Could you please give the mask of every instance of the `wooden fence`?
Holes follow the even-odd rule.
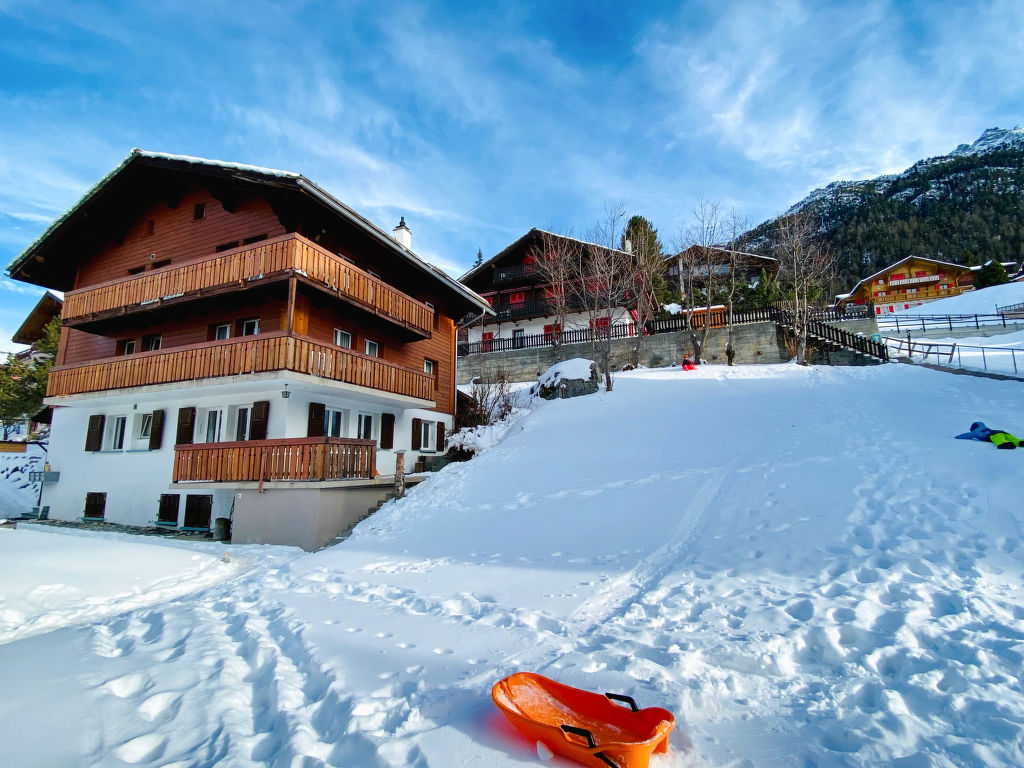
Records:
[[[347,479],[372,479],[375,475],[376,441],[320,437],[176,445],[172,482],[316,481]]]

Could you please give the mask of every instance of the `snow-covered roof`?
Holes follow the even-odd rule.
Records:
[[[538,228],[533,228],[518,238],[495,255],[463,274],[459,279],[464,282],[472,278],[497,261],[507,253],[511,251],[527,238],[534,237],[539,235],[553,237],[582,244],[589,247],[602,249],[626,255],[623,251],[569,236],[551,232]]]
[[[78,211],[86,205],[106,186],[132,163],[140,159],[162,161],[192,166],[200,166],[259,177],[285,180],[362,229],[413,266],[447,285],[485,313],[493,313],[488,303],[469,288],[397,241],[387,232],[299,173],[245,164],[191,156],[157,152],[133,148],[119,164],[89,189],[76,203],[57,219],[17,257],[8,266],[7,271],[11,275],[29,261],[38,248]],[[260,181],[257,177],[249,181]]]

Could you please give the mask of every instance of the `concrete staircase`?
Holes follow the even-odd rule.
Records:
[[[396,498],[396,494],[392,491],[387,493],[384,497],[373,506],[369,508],[365,514],[359,517],[345,530],[336,537],[333,543],[340,543],[349,537],[356,526],[381,509],[387,503]]]

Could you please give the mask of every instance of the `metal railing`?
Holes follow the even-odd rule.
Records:
[[[1024,318],[1024,302],[1020,303],[996,307],[996,313],[1003,315],[1010,315],[1016,317]]]
[[[876,316],[877,325],[881,331],[889,331],[894,330],[898,333],[909,331],[920,331],[944,329],[952,330],[956,328],[979,328],[994,326],[1006,326],[1016,324],[1015,320],[1024,323],[1024,314],[1019,318],[1009,317],[1005,314],[924,315],[906,316],[901,317],[898,313]]]
[[[909,340],[890,337],[885,337],[885,342],[891,354],[909,358],[913,362],[933,363],[941,366],[1008,374],[1019,375],[1024,369],[1024,349],[1005,347],[990,347],[956,344],[958,343],[936,343],[925,340]],[[1020,362],[1015,357],[1019,351],[1022,356]]]

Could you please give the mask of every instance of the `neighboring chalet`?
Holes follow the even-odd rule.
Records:
[[[680,275],[686,276],[688,268],[694,270],[694,281],[698,284],[706,282],[709,275],[713,276],[716,281],[722,282],[729,274],[731,268],[735,267],[745,283],[755,287],[763,269],[769,278],[775,279],[779,270],[779,262],[775,258],[739,251],[717,246],[704,249],[700,246],[693,245],[676,254],[665,256],[666,280],[670,288],[677,291],[683,290]],[[700,254],[701,250],[706,250],[706,254]]]
[[[49,461],[60,480],[43,488],[51,517],[204,530],[231,527],[233,542],[293,543],[311,549],[330,541],[382,497],[401,451],[410,470],[421,456],[443,451],[455,408],[455,351],[457,322],[491,312],[486,301],[413,254],[404,218],[392,237],[300,174],[135,150],[8,266],[12,278],[65,292],[59,353],[49,376],[47,404],[54,406]]]
[[[972,267],[915,256],[909,256],[859,281],[849,293],[837,297],[837,307],[864,306],[876,315],[897,313],[936,300],[960,294],[972,286]]]
[[[495,313],[484,317],[468,327],[467,342],[482,342],[482,351],[489,351],[490,345],[505,347],[496,343],[508,339],[514,349],[524,343],[527,336],[560,334],[562,330],[588,328],[595,322],[598,328],[605,328],[619,320],[628,318],[625,310],[613,311],[610,317],[600,317],[593,322],[581,306],[564,317],[564,329],[554,316],[551,304],[556,290],[538,267],[537,262],[548,248],[599,249],[603,246],[533,228],[493,257],[476,266],[460,278],[461,282],[470,287],[489,303]]]
[[[44,337],[46,327],[55,317],[59,317],[62,305],[62,299],[50,291],[46,291],[36,304],[11,338],[17,344],[28,345],[26,349],[16,353],[16,357],[32,365],[42,356],[36,345]],[[31,435],[35,434],[50,423],[50,407],[44,407],[37,412],[24,415],[24,420],[13,428],[19,439],[26,439]],[[5,435],[10,435],[10,428],[4,428]]]

